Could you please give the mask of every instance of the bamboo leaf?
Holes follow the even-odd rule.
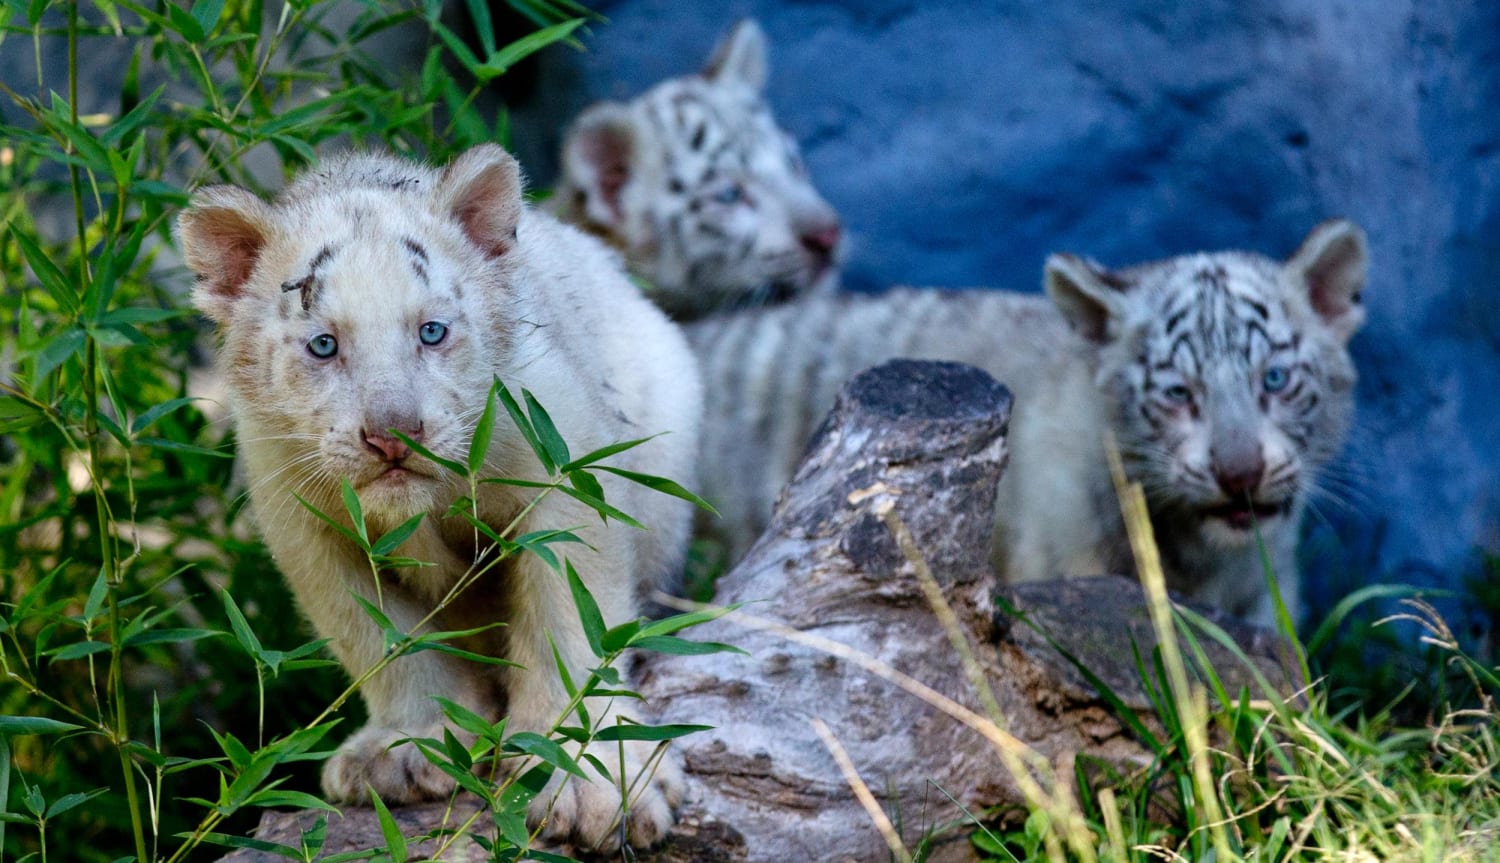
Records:
[[[529,390],[523,389],[522,393],[527,406],[531,421],[538,437],[554,465],[566,464],[570,459],[568,448],[563,438],[555,426],[550,416]]]

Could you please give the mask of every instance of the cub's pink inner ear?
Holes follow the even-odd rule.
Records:
[[[1314,228],[1286,264],[1287,273],[1295,282],[1306,286],[1308,300],[1313,309],[1330,327],[1347,339],[1365,319],[1360,297],[1367,281],[1368,255],[1365,237],[1361,229],[1349,220],[1335,219],[1323,223]]]
[[[621,220],[621,192],[632,178],[636,138],[634,122],[627,107],[607,102],[589,110],[577,120],[567,137],[563,165],[584,199],[571,204],[581,206],[589,221],[612,228],[618,227]]]
[[[440,195],[447,212],[454,218],[470,241],[492,258],[504,255],[514,247],[517,229],[523,205],[521,176],[517,161],[497,145],[483,144],[466,151],[445,169],[440,184]]]
[[[199,277],[199,306],[213,317],[220,303],[237,299],[242,295],[268,239],[270,220],[269,208],[258,198],[244,189],[228,186],[217,186],[202,190],[195,195],[189,207],[178,216],[178,234],[186,265]]]
[[[1129,282],[1097,264],[1069,253],[1056,253],[1048,257],[1045,265],[1044,284],[1046,292],[1070,326],[1084,338],[1094,343],[1103,343],[1112,339],[1115,333],[1112,324],[1119,315],[1123,292],[1129,288]]]

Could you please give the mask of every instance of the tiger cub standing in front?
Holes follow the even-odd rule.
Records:
[[[1353,223],[1337,219],[1317,226],[1286,263],[1239,251],[1189,255],[1115,271],[1067,254],[1052,255],[1044,268],[1047,298],[996,291],[897,290],[877,296],[823,298],[697,323],[688,329],[709,381],[701,478],[705,494],[723,513],[723,530],[735,558],[764,530],[775,499],[841,384],[858,370],[897,357],[963,361],[984,368],[1013,389],[1016,399],[1009,440],[1010,463],[1000,485],[994,550],[1001,575],[1011,581],[1134,570],[1101,439],[1110,431],[1122,451],[1128,476],[1143,484],[1170,587],[1235,614],[1268,624],[1274,619],[1253,529],[1258,525],[1293,618],[1297,615],[1298,579],[1295,557],[1298,523],[1320,472],[1341,448],[1352,416],[1355,371],[1346,345],[1365,317],[1359,298],[1366,276],[1365,237]]]
[[[767,69],[765,35],[752,19],[737,24],[716,49],[701,73],[666,79],[629,103],[603,102],[588,107],[567,130],[561,156],[561,173],[549,205],[559,217],[605,239],[624,253],[630,269],[650,282],[649,296],[676,318],[686,320],[736,307],[762,305],[835,289],[842,227],[836,214],[813,187],[793,139],[775,123],[764,97]]]
[[[395,626],[409,632],[483,555],[494,552],[467,521],[445,516],[468,484],[412,451],[391,430],[402,432],[439,456],[462,463],[494,378],[535,393],[577,452],[670,429],[673,433],[621,454],[620,468],[689,478],[696,456],[701,393],[694,361],[680,333],[630,285],[611,253],[596,241],[524,206],[519,168],[504,150],[484,144],[439,170],[383,156],[344,156],[303,175],[270,204],[240,188],[221,186],[200,190],[178,221],[182,249],[198,280],[194,303],[220,326],[222,361],[258,526],[305,614],[352,676],[371,668],[385,652],[382,633],[355,599],[380,604]],[[523,554],[490,571],[429,624],[428,631],[466,630],[505,622],[461,642],[468,650],[520,663],[512,670],[428,650],[399,658],[361,688],[370,718],[324,766],[324,791],[335,802],[363,801],[371,788],[390,803],[444,797],[455,784],[402,738],[443,736],[439,695],[493,721],[508,714],[507,732],[548,732],[569,702],[548,639],[575,681],[595,664],[565,580],[534,555]],[[679,567],[691,518],[686,504],[601,473],[609,501],[651,527],[645,531],[609,524],[564,495],[548,495],[528,511],[533,491],[495,483],[478,486],[478,517],[495,531],[573,528],[590,546],[570,545],[568,554],[611,626],[635,618],[638,587]],[[557,778],[533,803],[533,821],[548,817],[546,835],[604,849],[616,845],[623,801],[613,784]],[[346,477],[358,494],[373,538],[421,512],[427,516],[399,553],[434,565],[384,570],[378,588],[361,551],[298,504],[296,494],[327,514],[343,513],[339,480]],[[680,793],[680,774],[668,760],[643,781],[651,744],[626,743],[623,768],[631,793],[629,842],[646,845],[664,836]],[[498,421],[482,475],[540,481],[548,479],[518,431]],[[607,703],[588,705],[595,724],[614,722]],[[600,761],[621,770],[614,743],[598,749]]]

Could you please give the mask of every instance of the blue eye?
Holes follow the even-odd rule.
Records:
[[[1163,388],[1161,391],[1162,395],[1166,400],[1175,404],[1185,404],[1191,401],[1191,392],[1188,387],[1182,384],[1175,384]]]
[[[437,321],[428,321],[419,327],[419,339],[425,345],[434,346],[442,342],[448,334],[448,325]]]
[[[322,333],[313,337],[307,344],[307,349],[310,354],[319,359],[326,359],[336,355],[338,348],[337,340],[330,334]]]
[[[713,196],[713,200],[719,204],[728,205],[733,205],[739,203],[744,197],[744,188],[738,183],[734,183],[719,190]]]
[[[1291,372],[1286,366],[1270,366],[1265,372],[1263,378],[1263,388],[1268,393],[1275,393],[1285,389],[1290,380]]]

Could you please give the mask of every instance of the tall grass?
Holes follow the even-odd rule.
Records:
[[[476,101],[485,86],[537,49],[567,40],[594,15],[570,0],[511,0],[535,31],[505,44],[483,0],[465,3],[473,35],[463,38],[443,20],[440,0],[291,0],[196,0],[188,4],[126,0],[5,0],[0,51],[36,54],[35,68],[0,85],[0,609],[0,858],[87,861],[208,859],[239,845],[267,806],[328,807],[306,792],[340,731],[360,724],[351,697],[374,668],[349,682],[299,630],[296,613],[264,550],[247,529],[231,472],[232,442],[208,405],[189,394],[206,335],[181,302],[182,273],[171,253],[170,218],[199,182],[232,182],[265,192],[313,160],[320,145],[377,147],[442,161],[480,141],[504,139],[506,117],[482,115]],[[587,679],[566,681],[575,701],[547,736],[514,735],[451,706],[449,720],[476,738],[467,748],[452,738],[419,742],[429,758],[482,799],[495,855],[512,857],[534,842],[525,807],[553,771],[582,775],[577,753],[589,740],[669,740],[688,728],[593,728],[578,703],[618,681],[609,667],[642,640],[671,652],[674,632],[700,616],[606,630],[576,576],[574,597],[600,664]],[[567,534],[519,536],[496,530],[493,554],[475,572],[513,554],[540,554],[569,579],[566,564],[548,548]],[[447,633],[397,630],[372,606],[372,625],[386,624],[389,663],[416,649],[451,649]],[[555,481],[537,494],[599,487],[586,476],[608,453],[549,463]],[[383,39],[397,33],[419,45],[423,62],[408,70],[386,61]],[[356,533],[372,568],[389,563],[403,536]],[[85,59],[112,49],[129,59],[84,81]],[[322,841],[319,827],[303,837],[305,848],[272,850],[299,860]],[[407,839],[396,831],[378,853],[404,860]],[[362,526],[358,500],[351,492],[337,521]],[[511,411],[509,420],[536,435],[537,412]],[[497,387],[485,416],[490,424],[508,393]],[[599,499],[601,515],[624,517]]]

